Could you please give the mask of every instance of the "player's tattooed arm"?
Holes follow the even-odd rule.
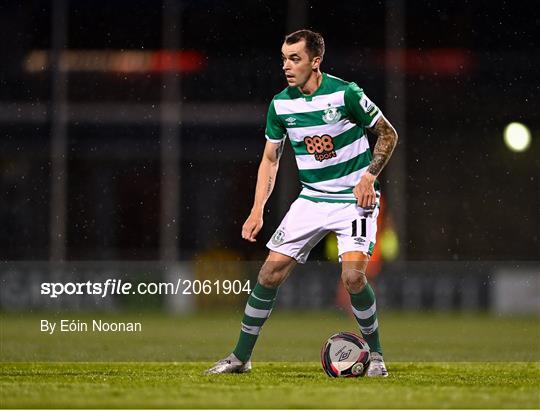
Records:
[[[273,190],[274,182],[274,180],[272,176],[269,176],[268,178],[267,189],[266,193],[268,198]]]
[[[279,160],[283,150],[284,143],[280,142],[276,148],[276,143],[271,142],[267,142],[262,157],[258,172],[253,206],[251,211],[242,228],[242,237],[251,242],[256,241],[255,238],[263,226],[263,221],[264,207],[273,190],[275,183],[279,164]]]
[[[370,130],[374,134],[377,136],[377,141],[374,148],[373,158],[368,168],[368,172],[377,177],[387,163],[397,143],[398,137],[397,132],[384,116],[381,116]]]
[[[362,207],[372,209],[376,203],[376,193],[374,187],[375,180],[388,161],[397,143],[398,136],[395,130],[385,117],[381,116],[370,130],[377,136],[377,141],[374,148],[373,158],[368,168],[368,172],[364,173],[356,186],[354,187],[353,192],[357,200],[357,204]]]
[[[275,184],[277,171],[278,167],[283,151],[285,143],[284,140],[277,143],[269,143],[268,142],[269,146],[265,148],[265,152],[263,154],[263,161],[261,162],[262,174],[267,176],[266,185],[266,196],[264,201],[266,201],[272,192]],[[272,150],[273,146],[276,146],[274,153]]]

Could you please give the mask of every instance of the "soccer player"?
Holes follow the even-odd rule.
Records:
[[[296,157],[302,189],[278,228],[267,244],[269,254],[259,273],[257,283],[248,299],[241,325],[240,337],[233,352],[206,371],[207,374],[240,373],[251,370],[251,355],[262,326],[271,313],[278,289],[297,263],[305,263],[312,248],[327,234],[332,231],[336,233],[342,270],[342,280],[350,295],[351,306],[362,334],[370,346],[372,360],[366,375],[372,377],[386,377],[388,373],[382,355],[374,291],[367,281],[365,273],[376,239],[379,191],[376,178],[388,161],[397,142],[397,133],[378,108],[355,83],[349,82],[320,71],[325,49],[323,37],[318,33],[308,30],[300,30],[286,36],[281,51],[284,74],[289,86],[274,97],[268,109],[266,131],[266,144],[259,168],[252,211],[242,227],[242,237],[252,243],[263,226],[264,207],[273,189],[285,140],[288,135]],[[378,137],[372,155],[365,132],[366,128]]]

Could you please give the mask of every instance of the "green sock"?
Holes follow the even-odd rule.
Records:
[[[360,293],[354,294],[350,294],[352,309],[358,323],[363,336],[368,343],[372,352],[377,352],[382,354],[382,350],[379,337],[379,333],[376,309],[375,295],[373,290],[368,283]]]
[[[275,301],[277,290],[265,287],[257,282],[257,283],[248,299],[242,321],[240,335],[236,347],[233,352],[237,358],[244,362],[248,361],[251,355],[262,326],[271,313]]]

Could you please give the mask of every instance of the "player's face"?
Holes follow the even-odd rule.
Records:
[[[288,85],[292,87],[303,87],[309,79],[313,72],[317,70],[321,59],[318,56],[311,60],[305,48],[305,41],[302,40],[293,44],[288,44],[284,43],[281,50],[283,64],[283,68]]]

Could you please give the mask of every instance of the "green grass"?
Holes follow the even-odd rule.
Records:
[[[388,379],[332,379],[325,376],[317,363],[264,362],[258,364],[250,374],[236,375],[204,376],[200,374],[209,363],[72,363],[2,364],[2,407],[79,408],[299,408],[540,408],[539,386],[540,368],[539,364],[515,363],[389,363],[391,375]]]
[[[229,353],[238,338],[241,312],[229,312],[203,313],[187,316],[173,316],[161,314],[112,314],[108,313],[59,315],[52,313],[30,314],[0,314],[1,361],[22,362],[59,361],[128,361],[215,361],[216,357]],[[490,315],[393,313],[383,313],[379,317],[383,346],[388,359],[401,362],[418,361],[540,361],[540,323],[537,317],[498,317]],[[330,311],[296,313],[275,311],[265,325],[255,351],[256,361],[318,361],[320,346],[328,336],[338,331],[357,331],[356,321],[343,313]],[[61,318],[70,318],[88,322],[93,319],[135,321],[143,322],[143,332],[134,334],[118,333],[58,333],[51,335],[39,332],[40,319],[57,320]]]
[[[389,379],[331,379],[323,373],[318,362],[319,349],[325,338],[336,331],[357,329],[353,320],[340,312],[274,313],[264,328],[254,354],[253,373],[242,375],[202,376],[202,370],[230,351],[237,338],[240,318],[240,312],[222,312],[179,317],[156,314],[87,314],[59,316],[51,313],[29,314],[0,314],[0,407],[5,408],[407,408],[540,408],[540,324],[537,317],[498,317],[486,315],[454,315],[383,313],[380,320],[383,344],[390,375]],[[70,333],[47,335],[39,331],[39,320],[60,318],[142,321],[143,332],[135,334]]]

